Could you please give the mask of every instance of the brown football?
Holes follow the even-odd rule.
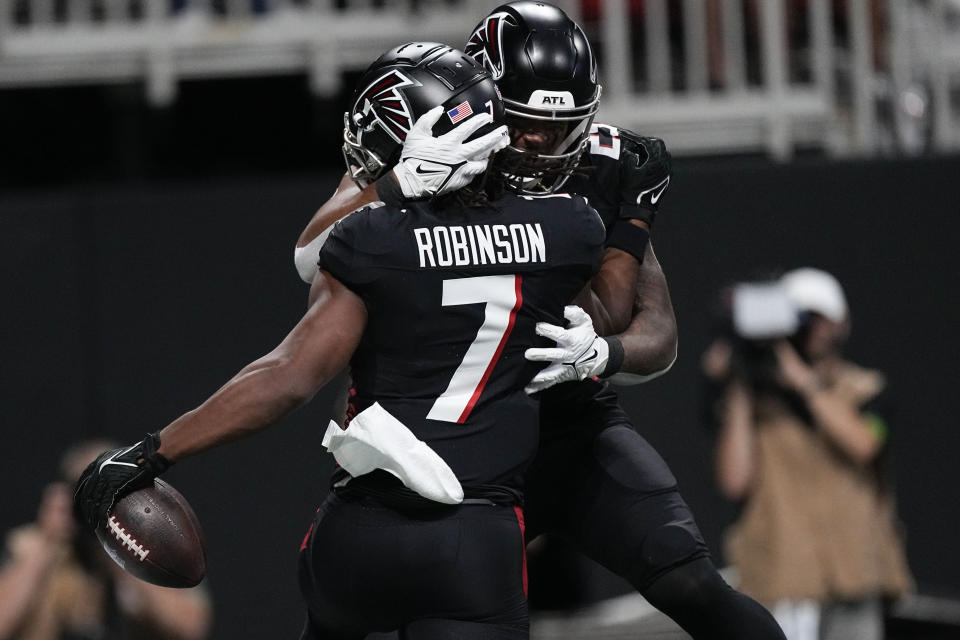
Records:
[[[97,536],[106,551],[115,562],[128,572],[143,580],[160,586],[183,588],[196,586],[205,576],[205,553],[201,528],[198,520],[186,499],[168,483],[155,478],[153,485],[133,492],[118,500],[109,513],[108,522],[96,531]]]

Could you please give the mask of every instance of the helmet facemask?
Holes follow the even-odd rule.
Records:
[[[355,133],[350,127],[349,113],[344,113],[344,129],[343,134],[344,142],[342,146],[343,157],[351,179],[362,189],[372,183],[386,171],[387,167],[385,162],[372,151],[360,144]]]
[[[512,145],[503,151],[513,172],[509,176],[513,190],[530,195],[547,194],[558,190],[576,169],[582,154],[589,146],[590,127],[599,106],[601,88],[597,81],[596,63],[586,33],[559,8],[538,2],[511,2],[495,9],[474,28],[463,52],[486,66],[497,83],[508,116],[536,121],[568,123],[564,139],[551,150],[528,150]]]
[[[536,121],[569,123],[562,140],[555,145],[553,152],[540,152],[522,149],[512,144],[502,151],[504,157],[498,165],[508,172],[508,185],[511,190],[526,195],[540,195],[552,193],[560,189],[574,172],[579,164],[582,153],[588,148],[590,127],[599,106],[600,88],[598,84],[596,95],[592,102],[580,108],[568,110],[553,110],[537,109],[504,98],[505,109],[508,116]]]

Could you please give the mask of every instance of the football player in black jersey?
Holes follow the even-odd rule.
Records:
[[[616,376],[621,382],[640,383],[668,370],[676,355],[676,326],[666,281],[647,238],[662,196],[670,181],[670,156],[661,140],[592,121],[601,97],[593,55],[584,32],[560,10],[544,2],[519,1],[497,7],[475,27],[464,50],[490,69],[504,98],[510,128],[513,184],[527,193],[555,193],[559,188],[586,196],[605,221],[607,236],[603,267],[591,283],[591,296],[583,301],[589,315],[573,313],[569,327],[541,326],[540,332],[558,341],[557,348],[531,350],[527,357],[553,362],[529,386],[542,395],[540,452],[527,475],[526,509],[529,535],[552,532],[566,536],[588,556],[630,581],[647,599],[696,638],[783,638],[782,632],[764,607],[728,586],[713,566],[705,543],[666,463],[636,430],[606,384],[590,378]],[[351,210],[397,191],[395,176],[387,173],[380,181],[357,188],[346,175],[335,195],[315,214],[298,241],[298,271],[308,283],[313,276],[309,264],[324,240],[323,230]]]
[[[328,498],[319,509],[300,551],[300,582],[309,610],[304,639],[361,639],[371,632],[398,630],[405,639],[520,639],[528,637],[521,478],[536,452],[540,402],[523,389],[541,366],[524,358],[525,350],[548,342],[537,336],[538,320],[561,324],[570,303],[600,267],[605,233],[602,220],[581,196],[529,197],[505,192],[506,175],[487,168],[490,152],[507,144],[503,105],[489,72],[464,53],[436,43],[407,43],[381,56],[362,77],[347,119],[347,158],[357,180],[374,179],[389,171],[420,188],[445,188],[464,165],[418,154],[417,140],[440,140],[477,154],[469,186],[429,200],[360,210],[336,225],[323,247],[307,313],[274,351],[249,365],[200,406],[133,446],[103,453],[83,472],[74,501],[89,526],[103,526],[115,499],[150,482],[174,462],[266,427],[309,399],[350,361],[356,411],[347,428],[331,422],[323,441],[340,465]]]

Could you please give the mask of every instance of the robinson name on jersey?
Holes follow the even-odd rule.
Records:
[[[413,229],[418,248],[420,268],[433,267],[490,265],[502,264],[546,263],[546,245],[540,222],[519,224],[478,224],[474,225],[419,227]]]

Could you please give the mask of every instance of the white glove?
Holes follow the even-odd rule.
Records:
[[[525,358],[531,361],[551,362],[551,364],[539,372],[524,389],[529,395],[563,382],[581,380],[599,375],[604,372],[609,360],[609,344],[596,334],[590,317],[581,307],[571,305],[564,308],[564,315],[570,326],[565,328],[547,323],[536,323],[536,334],[557,341],[557,348],[530,348],[525,351]]]
[[[423,115],[416,121],[407,136],[402,149],[400,160],[393,170],[404,197],[410,199],[427,198],[455,191],[467,185],[477,176],[485,171],[491,155],[509,144],[509,137],[506,126],[500,126],[495,130],[469,142],[463,142],[480,128],[492,122],[492,116],[486,112],[477,113],[439,137],[433,137],[432,128],[444,114],[444,107],[438,106]]]

